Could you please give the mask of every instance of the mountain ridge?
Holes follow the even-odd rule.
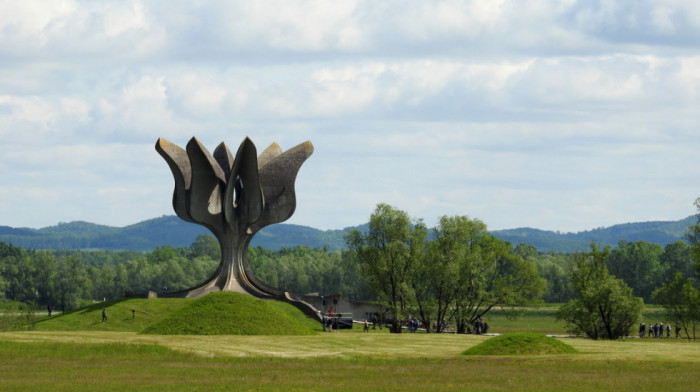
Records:
[[[202,226],[184,221],[173,215],[164,215],[123,227],[116,227],[80,221],[75,221],[37,229],[0,226],[0,241],[30,249],[85,249],[151,251],[157,247],[165,246],[182,247],[190,246],[197,236],[211,233]],[[683,239],[688,227],[697,222],[697,216],[693,215],[677,221],[656,221],[625,223],[574,233],[563,233],[526,227],[491,231],[494,236],[514,244],[523,243],[534,246],[541,252],[564,252],[587,251],[591,243],[615,246],[621,241],[643,241],[664,245]],[[300,246],[338,250],[345,247],[344,234],[351,229],[367,230],[367,224],[332,230],[321,230],[306,226],[282,223],[265,227],[251,239],[251,246],[275,250]]]

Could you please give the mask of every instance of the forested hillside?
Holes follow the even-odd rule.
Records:
[[[210,234],[204,227],[184,221],[174,216],[164,216],[120,228],[81,222],[61,223],[57,225],[40,229],[14,228],[0,225],[0,241],[25,248],[38,249],[85,249],[151,251],[160,246],[187,247],[201,234]],[[592,242],[602,245],[616,246],[620,241],[632,242],[643,241],[663,246],[683,239],[688,226],[695,223],[695,215],[678,221],[629,223],[575,233],[564,233],[525,228],[491,231],[494,236],[516,245],[522,243],[536,247],[541,252],[568,252],[586,251]],[[345,247],[344,236],[348,229],[366,230],[367,225],[335,230],[320,230],[305,226],[286,224],[276,224],[264,228],[253,237],[251,246],[275,251],[280,249],[301,246],[339,250]]]
[[[515,244],[524,243],[534,246],[541,252],[553,251],[566,253],[580,251],[587,251],[592,242],[602,245],[616,246],[620,241],[634,242],[643,241],[664,246],[684,238],[689,226],[696,223],[697,217],[692,216],[676,221],[662,221],[618,224],[613,226],[574,233],[565,233],[546,231],[530,228],[523,228],[493,231],[492,235]]]

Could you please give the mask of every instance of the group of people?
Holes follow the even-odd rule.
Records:
[[[407,320],[406,321],[406,325],[409,331],[409,332],[414,333],[418,330],[420,324],[419,323],[418,319],[414,318],[413,318],[409,316]]]
[[[639,327],[639,337],[642,338],[646,337],[651,338],[664,338],[664,329],[666,332],[666,338],[671,338],[671,324],[669,323],[664,324],[662,321],[661,323],[649,324],[648,329],[648,333],[645,323],[641,323]],[[681,327],[677,322],[675,328],[675,337],[678,338],[680,337]]]
[[[484,334],[488,333],[489,326],[487,322],[483,322],[479,316],[476,321],[474,323],[474,333],[477,334]]]
[[[324,313],[322,316],[323,332],[327,331],[331,332],[334,330],[338,333],[339,327],[339,322],[338,318],[341,316],[338,314],[334,315],[333,307],[330,307],[329,312],[327,317]]]

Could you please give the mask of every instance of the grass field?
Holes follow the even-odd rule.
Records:
[[[349,331],[298,336],[240,336],[148,335],[136,333],[142,325],[152,323],[184,305],[172,300],[130,300],[101,304],[51,320],[37,322],[33,331],[0,332],[0,391],[159,391],[304,390],[421,391],[425,390],[526,391],[694,391],[700,390],[700,344],[678,339],[633,339],[618,341],[593,341],[586,339],[561,339],[579,352],[574,354],[491,356],[465,356],[460,353],[490,338],[485,336],[417,333],[391,334],[377,329],[364,334],[359,327]],[[525,313],[519,320],[509,321],[496,313],[492,314],[494,332],[520,328],[555,333],[562,327],[549,324],[554,315],[546,309]],[[101,324],[101,310],[106,304],[110,322]],[[131,320],[131,308],[138,309],[135,319]],[[648,309],[649,318],[659,315]]]

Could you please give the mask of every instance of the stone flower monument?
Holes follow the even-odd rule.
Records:
[[[247,249],[253,235],[263,227],[287,220],[294,212],[296,205],[294,183],[300,167],[313,152],[313,145],[308,141],[284,152],[274,142],[258,156],[255,144],[248,138],[244,139],[234,157],[223,141],[211,154],[194,136],[184,149],[162,138],[158,139],[155,148],[168,164],[174,177],[175,183],[173,206],[176,213],[183,220],[203,225],[211,231],[220,243],[222,259],[217,270],[209,280],[195,287],[178,292],[158,294],[162,297],[199,297],[215,291],[235,291],[263,298],[273,298],[293,303],[308,314],[319,317],[317,312],[312,306],[294,298],[291,294],[260,282],[250,270],[247,259]]]

